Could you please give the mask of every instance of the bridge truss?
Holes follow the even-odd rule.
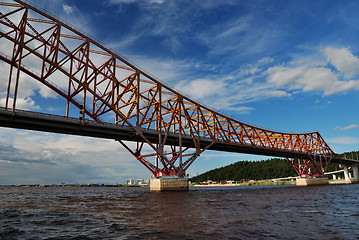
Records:
[[[196,102],[171,88],[97,41],[45,11],[19,0],[0,2],[0,35],[1,47],[0,59],[8,68],[8,78],[1,78],[1,85],[7,89],[1,89],[5,110],[15,112],[17,104],[21,99],[19,93],[27,79],[35,80],[43,87],[50,89],[64,100],[63,109],[65,118],[76,116],[86,125],[86,119],[91,119],[99,124],[110,122],[120,127],[132,128],[136,135],[133,140],[135,144],[119,139],[115,139],[121,144],[155,176],[184,176],[187,169],[201,153],[208,149],[221,150],[219,146],[226,146],[241,152],[285,157],[289,160],[300,176],[322,176],[324,170],[331,159],[337,157],[318,132],[295,134],[271,131],[249,125],[226,116]],[[155,131],[158,136],[155,141],[147,137],[144,131]],[[176,135],[176,141],[168,141],[170,135]],[[190,138],[191,144],[187,144]]]

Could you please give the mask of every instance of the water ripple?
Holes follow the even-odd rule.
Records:
[[[105,188],[97,187],[87,188],[67,187],[33,188],[0,187],[0,239],[141,239],[326,239],[359,239],[359,214],[358,209],[359,197],[359,188],[355,185],[330,186],[304,188],[290,187],[268,187],[194,188],[187,192],[166,192],[152,193],[146,188]]]

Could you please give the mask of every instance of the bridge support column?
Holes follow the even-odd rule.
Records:
[[[322,185],[326,185],[330,183],[327,177],[324,177],[324,171],[330,160],[326,157],[318,156],[314,155],[309,157],[309,159],[288,159],[289,161],[295,169],[299,176],[300,177],[296,179],[296,185],[299,186]]]
[[[188,191],[189,187],[188,180],[187,178],[179,177],[163,177],[161,178],[152,178],[150,181],[150,191]]]
[[[357,182],[359,182],[359,178],[358,165],[356,165],[352,167],[353,169],[354,180]]]
[[[297,178],[296,181],[296,185],[299,186],[303,186],[320,185],[328,185],[329,183],[329,182],[328,178],[324,177],[320,177],[316,178],[314,177],[310,177],[308,178]]]
[[[351,166],[351,167],[353,171],[354,178],[352,178],[352,176],[350,172],[349,171],[349,167],[345,165],[342,165],[342,166],[344,169],[344,173],[345,183],[349,184],[354,183],[358,183],[359,181],[358,166],[356,165]]]
[[[347,166],[343,166],[344,170],[344,175],[345,181],[346,183],[350,183],[349,171]]]

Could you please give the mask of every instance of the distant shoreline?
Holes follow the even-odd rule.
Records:
[[[232,184],[194,184],[189,186],[194,187],[216,187],[235,186],[269,186],[288,185],[296,185],[296,181],[279,181],[275,182],[265,181],[254,181],[252,182],[248,182]],[[341,180],[329,180],[329,184],[345,184],[345,180],[343,179],[339,179]]]
[[[254,182],[249,182],[230,184],[194,184],[189,186],[198,187],[215,187],[232,186],[261,186],[280,185],[294,185],[297,183],[294,181],[280,181],[276,182],[264,181],[252,181]]]
[[[117,184],[112,184],[114,185],[108,184],[78,184],[80,185],[74,184],[57,185],[55,184],[24,184],[20,185],[0,185],[0,187],[36,187],[40,188],[53,187],[147,187],[150,185],[135,185]]]
[[[115,184],[77,184],[64,184],[66,185],[46,184],[25,184],[21,185],[0,185],[0,187],[37,187],[41,188],[52,187],[149,187],[149,185],[137,185]],[[250,182],[237,183],[223,184],[189,184],[190,187],[221,187],[242,186],[270,186],[291,185],[295,185],[297,181],[279,181],[275,182],[267,181],[254,181]],[[337,180],[329,180],[329,184],[346,184],[345,180],[344,179],[341,179]]]

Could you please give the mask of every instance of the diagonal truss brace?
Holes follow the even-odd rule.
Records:
[[[175,146],[170,146],[170,151],[161,155],[156,152],[148,154],[141,153],[146,150],[143,149],[144,143],[137,142],[135,150],[132,150],[130,146],[121,140],[116,140],[123,146],[139,161],[152,173],[154,177],[173,176],[186,177],[186,171],[196,159],[198,157],[206,150],[210,148],[215,142],[210,143],[204,148],[196,151],[192,153],[184,153],[189,149],[187,148],[181,149]],[[179,159],[188,158],[184,161],[180,163]],[[166,157],[170,155],[170,158]]]
[[[291,158],[293,159],[286,158],[292,165],[296,171],[299,177],[303,178],[314,177],[323,177],[326,169],[330,161],[331,161],[331,157],[322,156],[314,155],[307,155],[310,157],[307,159],[297,159]]]
[[[9,64],[10,68],[5,108],[15,112],[17,93],[21,79],[20,72],[24,73],[48,87],[66,100],[66,117],[70,117],[69,112],[74,107],[80,111],[82,122],[87,116],[100,124],[110,123],[110,118],[104,118],[110,114],[116,126],[131,128],[136,135],[136,146],[134,151],[123,142],[119,141],[126,149],[140,161],[155,175],[185,175],[185,171],[204,150],[220,145],[235,146],[246,151],[280,153],[289,158],[303,156],[310,160],[289,159],[299,175],[308,176],[321,175],[330,160],[336,156],[318,132],[297,134],[277,132],[263,129],[238,121],[200,104],[172,89],[114,52],[67,24],[24,1],[14,0],[18,4],[0,3],[7,12],[0,12],[0,40],[14,45],[6,54],[0,53],[0,60]],[[144,132],[150,130],[158,133],[158,141],[146,137]],[[189,147],[195,149],[195,153],[188,153]],[[207,146],[203,146],[202,139],[207,143],[213,142]],[[172,142],[166,139],[172,134]],[[179,140],[173,142],[173,135]],[[182,145],[185,137],[187,145]],[[25,67],[29,62],[32,68]],[[37,19],[27,17],[36,15]],[[192,137],[193,143],[188,143]],[[149,159],[154,158],[153,164]],[[38,63],[33,65],[34,59]]]

